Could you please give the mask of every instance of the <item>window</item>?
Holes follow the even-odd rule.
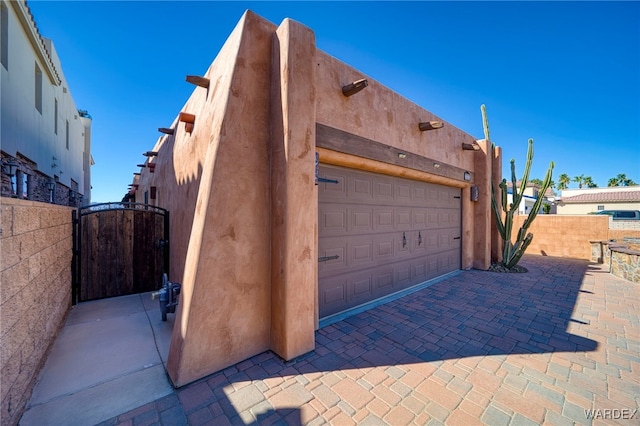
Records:
[[[617,211],[615,217],[614,215],[615,218],[624,219],[635,219],[636,217],[635,212],[633,211]]]
[[[35,65],[35,105],[37,110],[42,114],[42,72],[36,63]]]
[[[58,132],[58,102],[56,98],[54,101],[54,132],[57,136]]]
[[[598,211],[604,210],[604,205],[598,205],[597,208]]]
[[[4,68],[8,70],[8,12],[7,8],[4,3],[0,3],[0,62]]]
[[[18,198],[29,199],[30,197],[30,188],[31,176],[19,170],[17,173],[17,194],[16,194]]]
[[[66,145],[67,151],[69,148],[69,122],[67,119],[66,124]]]
[[[15,198],[17,195],[17,175],[14,175],[10,177],[11,192],[11,196]]]

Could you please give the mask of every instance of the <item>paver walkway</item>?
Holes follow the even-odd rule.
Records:
[[[265,352],[183,388],[166,397],[109,420],[103,425],[130,424],[194,425],[211,424],[307,424],[363,425],[448,424],[454,425],[603,424],[640,425],[640,323],[640,286],[610,275],[606,267],[579,260],[526,255],[521,264],[531,271],[525,274],[504,274],[469,270],[410,295],[318,330],[315,351],[294,361],[284,362],[271,352]]]

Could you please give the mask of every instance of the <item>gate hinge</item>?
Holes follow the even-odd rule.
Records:
[[[323,262],[338,259],[339,257],[339,255],[336,255],[332,256],[326,256],[318,258],[318,262]]]
[[[330,183],[337,184],[340,182],[337,180],[329,179],[327,178],[317,177],[317,182],[326,183]]]

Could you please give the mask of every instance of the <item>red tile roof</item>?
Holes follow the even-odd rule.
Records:
[[[596,193],[582,194],[570,197],[562,197],[562,202],[567,203],[577,203],[600,202],[640,202],[640,191],[623,191],[619,192],[600,192]]]

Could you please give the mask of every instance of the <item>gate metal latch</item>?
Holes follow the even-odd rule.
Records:
[[[331,256],[326,256],[318,258],[318,262],[323,262],[338,259],[339,257],[339,255],[335,255]]]
[[[164,273],[162,279],[162,287],[157,291],[151,294],[153,300],[159,297],[160,309],[162,317],[162,321],[167,321],[167,313],[175,313],[175,309],[178,304],[178,298],[181,288],[181,283],[173,283],[168,281],[167,273]]]

